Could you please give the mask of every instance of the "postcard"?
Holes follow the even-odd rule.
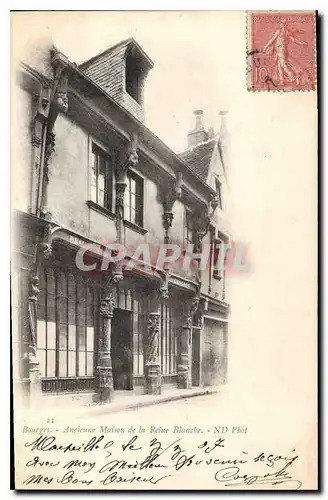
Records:
[[[11,13],[12,56],[11,95],[11,256],[13,436],[14,490],[139,490],[298,491],[318,489],[317,336],[317,147],[318,140],[316,11],[19,11]]]

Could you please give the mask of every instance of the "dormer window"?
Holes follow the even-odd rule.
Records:
[[[153,67],[153,63],[137,42],[133,38],[129,38],[117,44],[107,50],[85,62],[79,67],[84,73],[131,114],[135,116],[139,121],[144,122],[144,109],[143,105],[144,97],[144,86],[149,70]]]
[[[142,73],[140,68],[135,58],[129,53],[126,59],[126,91],[138,104],[142,104]]]

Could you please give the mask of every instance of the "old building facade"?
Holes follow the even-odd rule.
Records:
[[[188,136],[188,149],[176,155],[144,125],[144,96],[147,75],[154,64],[134,39],[127,39],[77,67],[55,47],[45,47],[19,65],[13,105],[13,180],[12,203],[13,211],[12,310],[13,373],[15,387],[27,400],[52,394],[85,393],[97,401],[111,401],[117,390],[136,390],[150,394],[158,394],[167,386],[187,389],[193,386],[209,386],[225,383],[227,370],[227,348],[229,307],[225,272],[216,270],[217,244],[231,240],[226,218],[227,190],[225,112],[222,112],[222,126],[219,134],[203,129],[201,110],[195,111],[195,126]],[[143,246],[158,256],[162,244],[179,246],[183,258],[191,244],[194,255],[190,267],[152,259],[151,266],[146,266],[135,251]],[[124,257],[114,251],[104,260],[110,242],[126,249]],[[200,256],[204,246],[209,248],[208,264],[200,270]],[[82,256],[82,267],[77,265],[77,255]]]

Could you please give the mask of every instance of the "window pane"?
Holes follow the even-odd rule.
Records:
[[[106,164],[107,164],[106,171],[106,185],[105,189],[107,198],[106,202],[109,209],[112,210],[113,187],[113,172],[111,163],[109,159],[107,159]]]
[[[98,189],[101,191],[105,191],[105,175],[103,174],[99,174],[98,179]]]
[[[53,322],[48,322],[47,325],[47,343],[48,349],[55,349],[56,347],[56,324]]]
[[[84,326],[85,322],[85,289],[84,285],[81,281],[78,287],[78,296],[76,310],[76,321],[77,325],[79,325]]]
[[[85,350],[86,346],[85,329],[84,327],[78,327],[78,339],[79,349],[81,350]]]
[[[70,282],[69,290],[68,303],[68,323],[71,325],[75,325],[76,305],[75,283],[75,282],[71,281],[73,282]]]
[[[99,155],[99,175],[102,175],[105,179],[106,174],[107,160],[105,153],[104,155]]]
[[[92,165],[94,166],[91,169],[91,185],[96,186],[97,176],[97,172],[96,165]]]
[[[41,320],[37,321],[37,348],[40,349],[44,349],[46,346],[46,323],[44,320]]]
[[[77,326],[69,324],[69,336],[68,349],[71,350],[75,350],[76,348],[76,327]]]
[[[85,352],[81,352],[80,350],[79,355],[79,376],[85,376],[86,374],[85,367],[85,363],[86,359]]]
[[[49,294],[48,292],[47,301],[47,322],[55,322],[55,297],[53,294]]]
[[[54,377],[55,375],[55,350],[48,350],[47,353],[47,377]]]
[[[66,324],[67,320],[67,298],[62,296],[59,296],[57,299],[57,319],[58,323],[62,324]]]
[[[68,376],[75,376],[76,374],[76,352],[74,351],[69,351],[68,354]]]
[[[87,330],[87,350],[89,351],[93,351],[94,347],[94,328],[92,327],[88,327]]]
[[[65,325],[60,324],[58,325],[59,331],[59,348],[62,349],[67,349],[67,326]]]
[[[98,194],[98,204],[104,207],[106,206],[105,199],[105,195],[104,191],[100,191],[99,189]]]
[[[93,327],[94,317],[94,313],[92,301],[92,297],[89,291],[88,295],[87,310],[87,326],[89,327]]]
[[[93,375],[94,369],[93,356],[93,352],[88,352],[87,355],[87,375]]]
[[[126,204],[129,204],[130,196],[130,179],[129,177],[128,181],[125,194],[126,194]]]
[[[131,193],[130,200],[130,204],[132,209],[133,207],[134,211],[136,207],[136,198],[134,193]]]
[[[139,354],[139,375],[142,375],[143,373],[143,365],[144,361],[143,358],[143,354]]]
[[[67,351],[61,350],[59,352],[59,376],[64,377],[68,376],[67,375]]]
[[[93,151],[92,158],[92,168],[96,173],[97,171],[97,162],[98,158],[96,153],[94,152]]]
[[[136,183],[135,178],[134,180],[131,176],[130,181],[130,188],[131,194],[135,194],[136,192]]]

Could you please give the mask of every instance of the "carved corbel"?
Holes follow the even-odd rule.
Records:
[[[36,265],[36,269],[39,270],[41,264],[47,261],[52,257],[53,253],[53,248],[54,236],[57,231],[62,228],[59,226],[55,226],[48,224],[44,229],[42,235],[38,239],[37,246]]]
[[[40,195],[40,201],[39,205],[41,213],[46,211],[47,199],[47,187],[49,180],[49,162],[52,155],[55,151],[55,139],[54,126],[59,113],[66,113],[68,109],[68,99],[67,94],[68,84],[67,59],[64,55],[54,49],[51,54],[51,64],[54,70],[54,79],[50,97],[49,108],[49,113],[46,131],[44,157],[44,163],[43,170],[41,175],[40,184],[42,187]]]
[[[169,230],[172,225],[174,217],[173,213],[171,212],[164,212],[163,215],[163,225],[165,232],[164,242],[166,245],[169,241]]]
[[[47,119],[49,114],[50,95],[50,91],[49,87],[44,85],[40,85],[40,92],[34,102],[34,112],[33,117],[31,123],[31,138],[32,146],[36,148],[40,147],[42,140],[42,132],[43,126]]]
[[[194,296],[193,296],[191,300],[190,300],[185,303],[184,318],[184,327],[189,329],[191,328],[194,314],[197,312],[199,306],[200,298],[200,293],[198,290]],[[189,344],[191,339],[189,337]]]
[[[195,218],[196,244],[196,251],[201,252],[202,248],[202,241],[209,229],[210,223],[216,209],[218,205],[218,200],[215,195],[211,195],[205,212],[199,211],[195,214]]]
[[[115,263],[110,276],[107,279],[104,286],[104,290],[108,290],[106,291],[112,290],[113,287],[124,279],[123,272],[123,270],[119,263]]]
[[[168,288],[169,282],[169,277],[170,275],[169,270],[167,270],[163,273],[163,277],[161,279],[161,284],[159,292],[160,298],[162,300],[166,300],[169,296],[169,292]]]
[[[121,160],[118,164],[116,170],[116,217],[117,239],[119,243],[123,243],[123,231],[124,209],[124,199],[127,182],[126,176],[129,168],[134,167],[137,165],[139,157],[137,152],[138,142],[138,138],[136,133],[133,133],[130,141],[127,148],[121,156]]]
[[[169,187],[164,195],[163,199],[163,203],[164,213],[166,212],[168,213],[172,212],[173,207],[174,203],[177,199],[181,199],[182,193],[182,186],[183,182],[182,179],[182,175],[179,171],[175,180]]]
[[[44,135],[44,131],[49,112],[50,94],[50,89],[42,84],[40,84],[40,93],[34,101],[33,107],[34,111],[31,126],[32,162],[31,174],[30,197],[29,211],[33,214],[37,214],[38,204],[39,179],[40,177],[40,167],[42,160],[42,146]]]
[[[54,70],[54,81],[51,94],[50,111],[49,115],[48,130],[49,133],[53,132],[54,125],[56,120],[59,113],[66,113],[68,109],[68,99],[67,95],[68,81],[68,74],[66,69],[68,61],[66,57],[58,51],[53,50],[51,54],[51,64]]]
[[[169,243],[169,230],[172,225],[173,219],[174,217],[172,212],[174,203],[177,199],[181,199],[182,193],[182,174],[178,173],[177,177],[174,183],[170,185],[168,189],[164,194],[162,202],[164,211],[163,214],[163,225],[165,232],[165,243]]]
[[[138,145],[138,137],[136,132],[134,132],[131,137],[130,141],[127,148],[124,152],[118,165],[116,171],[117,179],[116,184],[126,184],[126,175],[130,167],[134,167],[137,165],[139,158],[137,151]]]

